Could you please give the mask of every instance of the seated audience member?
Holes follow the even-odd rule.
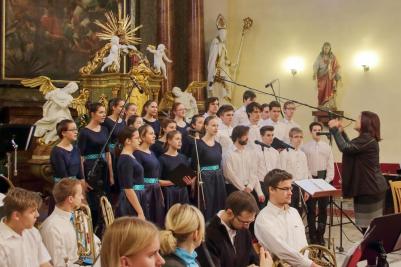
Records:
[[[234,127],[232,135],[232,140],[234,143],[233,147],[228,151],[223,161],[223,173],[226,180],[226,190],[228,194],[237,190],[253,193],[260,203],[264,203],[265,197],[262,192],[257,174],[257,167],[255,159],[253,156],[255,152],[253,150],[246,148],[248,141],[249,127],[241,125]]]
[[[159,267],[166,263],[159,253],[160,246],[159,237],[159,232],[155,225],[151,223],[141,219],[133,217],[122,217],[115,220],[106,230],[102,240],[101,259],[101,266],[108,267]]]
[[[256,202],[253,196],[247,192],[237,191],[232,193],[227,197],[224,210],[219,211],[210,221],[206,229],[206,236],[205,240],[207,248],[215,265],[222,267],[244,267],[253,264],[260,264],[252,244],[252,236],[248,226],[255,220],[255,217],[259,210]],[[269,254],[262,251],[261,256],[260,266],[271,266],[271,259]],[[203,262],[203,258],[199,257],[202,267],[207,264]],[[266,263],[266,258],[268,259]]]
[[[310,178],[310,174],[307,162],[307,158],[304,152],[300,149],[302,144],[303,137],[303,133],[301,129],[297,128],[292,128],[289,133],[290,141],[291,146],[295,149],[288,149],[284,150],[280,153],[280,157],[281,169],[285,170],[291,174],[294,180],[301,180]],[[308,200],[309,195],[305,193],[298,187],[294,186],[292,193],[293,194],[292,198],[291,206],[297,209],[302,216],[304,204],[303,202]],[[303,193],[303,199],[301,198]]]
[[[11,188],[3,200],[5,217],[0,221],[0,266],[5,267],[30,267],[34,266],[45,267],[50,267],[50,256],[42,241],[41,235],[34,225],[39,216],[38,209],[41,205],[42,201],[38,193],[33,192],[20,188]]]
[[[40,231],[45,245],[52,259],[52,263],[54,267],[75,266],[80,266],[77,264],[73,264],[79,259],[78,254],[76,231],[73,224],[73,211],[80,207],[84,198],[82,185],[77,180],[69,178],[63,178],[60,182],[55,185],[53,189],[53,194],[56,205],[54,210],[50,216],[41,224]],[[97,252],[100,245],[100,241],[96,236],[96,246]],[[100,266],[100,262],[96,262],[94,266]]]
[[[256,237],[261,245],[268,250],[274,255],[292,266],[307,267],[314,267],[319,266],[306,257],[302,255],[298,252],[303,248],[308,245],[305,232],[305,228],[303,224],[302,219],[297,210],[289,206],[291,202],[292,191],[292,175],[284,170],[274,169],[267,174],[265,178],[265,183],[268,187],[269,195],[269,200],[266,207],[262,209],[256,219],[254,228]]]
[[[256,96],[257,95],[253,92],[249,90],[248,90],[243,93],[243,106],[240,107],[240,108],[235,111],[233,121],[233,127],[237,126],[238,125],[249,125],[249,120],[246,111],[246,106],[251,103],[254,102],[255,102]]]
[[[185,267],[187,266],[196,267],[201,266],[196,259],[198,254],[194,250],[200,246],[205,234],[205,223],[203,215],[196,207],[186,204],[174,204],[167,213],[165,224],[165,230],[160,232],[160,244],[161,252],[166,262],[165,267]]]
[[[229,150],[233,143],[232,144],[231,136],[233,129],[233,123],[232,125],[233,120],[234,108],[230,105],[222,105],[219,109],[218,113],[217,114],[221,121],[218,127],[218,132],[216,136],[216,141],[221,144],[222,147],[223,155]]]

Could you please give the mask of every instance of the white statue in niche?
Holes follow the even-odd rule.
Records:
[[[156,50],[155,47],[150,45],[146,49],[154,55],[154,62],[153,66],[155,69],[157,73],[160,73],[160,71],[166,80],[167,78],[167,74],[166,65],[164,61],[164,60],[169,63],[172,63],[172,60],[169,59],[165,53],[166,48],[164,44],[160,44],[156,47],[158,48]]]
[[[208,73],[208,85],[207,89],[208,93],[208,97],[218,97],[220,104],[226,104],[231,102],[231,90],[229,85],[223,81],[217,79],[222,78],[230,81],[230,71],[231,63],[228,58],[228,54],[225,42],[227,33],[225,20],[223,16],[219,14],[216,21],[216,26],[218,30],[218,36],[212,40],[210,47],[209,53],[208,66],[207,65]]]
[[[56,88],[48,77],[44,76],[40,76],[35,78],[21,81],[24,86],[33,87],[40,86],[39,90],[42,92],[46,101],[43,107],[43,118],[39,120],[35,123],[36,128],[34,134],[35,137],[41,137],[45,144],[48,144],[59,139],[56,132],[56,124],[62,120],[67,119],[73,120],[69,108],[73,100],[72,94],[78,90],[78,85],[74,82],[69,82],[64,88]]]
[[[194,115],[199,114],[196,100],[192,93],[196,90],[205,88],[207,84],[207,82],[192,81],[183,92],[179,87],[173,87],[172,92],[173,96],[175,97],[174,102],[182,103],[184,105],[185,109],[185,116],[187,121],[190,121]]]
[[[120,68],[120,52],[129,53],[128,49],[137,50],[135,46],[131,45],[123,45],[119,43],[119,38],[116,36],[112,36],[110,42],[111,46],[110,50],[109,55],[103,58],[104,65],[102,66],[101,71],[103,72],[105,68],[109,67],[110,66],[114,63],[115,64],[117,68],[117,72],[119,72]]]

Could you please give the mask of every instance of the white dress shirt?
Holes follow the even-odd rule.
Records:
[[[270,118],[265,122],[267,126],[273,126],[274,128],[274,137],[275,137],[283,141],[285,141],[286,137],[288,139],[289,137],[285,135],[287,134],[288,136],[287,129],[287,125],[280,121],[275,122]]]
[[[311,178],[308,167],[306,155],[305,154],[302,150],[298,149],[294,150],[295,149],[287,149],[289,150],[284,150],[280,153],[280,157],[281,169],[282,169],[288,172],[293,175],[293,180],[299,180]]]
[[[223,155],[228,152],[228,151],[231,147],[233,144],[231,137],[233,129],[233,127],[231,126],[227,126],[226,124],[222,123],[220,123],[218,127],[218,132],[215,139],[222,147],[222,149]]]
[[[246,112],[246,108],[244,104],[243,106],[242,106],[234,112],[233,121],[233,125],[234,127],[240,125],[249,125],[249,123],[250,123]]]
[[[285,118],[281,121],[285,126],[285,130],[284,137],[283,141],[287,143],[289,143],[290,142],[289,137],[289,133],[291,129],[295,127],[300,128],[301,128],[300,125],[293,120],[289,120]]]
[[[257,161],[257,167],[258,177],[259,181],[263,182],[265,177],[267,173],[273,169],[280,169],[281,167],[280,160],[280,156],[278,151],[272,147],[262,149],[260,146],[259,148],[254,151],[256,151]]]
[[[73,224],[71,221],[71,212],[64,211],[56,206],[51,215],[47,217],[40,227],[40,231],[43,241],[51,256],[53,265],[55,267],[65,267],[66,265],[64,259],[68,257],[68,266],[76,267],[81,265],[73,264],[79,259],[78,252],[76,232]],[[95,249],[99,253],[100,244],[100,240],[94,235]],[[100,259],[98,259],[94,266],[100,266]]]
[[[308,165],[309,170],[312,176],[317,176],[317,172],[320,171],[326,170],[326,182],[331,182],[334,177],[334,159],[331,147],[325,142],[321,141],[317,142],[313,140],[301,146],[301,150],[306,154]]]
[[[43,241],[49,252],[51,256],[54,267],[65,267],[66,265],[64,259],[68,257],[68,266],[80,266],[73,264],[79,259],[77,251],[78,252],[76,233],[75,229],[72,222],[70,221],[72,213],[62,210],[56,206],[54,210],[50,216],[45,219],[40,228],[40,232],[42,236]]]
[[[261,141],[260,129],[261,127],[260,122],[259,120],[258,124],[251,124],[245,125],[249,127],[248,142],[246,147],[251,150],[254,150],[260,148],[258,147],[260,146],[255,144],[255,140]]]
[[[257,175],[254,153],[254,151],[246,148],[239,150],[236,146],[232,146],[232,149],[227,153],[225,158],[223,162],[223,170],[224,176],[228,182],[235,186],[238,190],[243,191],[246,187],[252,190],[255,190],[258,196],[263,196],[263,195]]]
[[[47,250],[42,241],[41,235],[35,227],[23,230],[22,234],[21,236],[4,223],[3,219],[0,223],[0,267],[37,267],[43,264],[50,262],[51,258]]]
[[[291,207],[280,208],[276,206],[269,201],[266,207],[261,210],[256,219],[254,228],[256,237],[263,247],[282,260],[283,260],[292,266],[303,267],[311,267],[312,261],[298,252],[308,244],[306,239],[305,228],[301,218],[297,210]]]

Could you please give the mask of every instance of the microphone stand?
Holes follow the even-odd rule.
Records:
[[[267,87],[268,87],[270,86],[272,90],[274,96],[277,102],[280,102],[275,92],[274,88],[273,83],[269,83]],[[284,117],[284,115],[282,109],[280,109],[280,112],[283,119]]]
[[[324,112],[326,112],[333,117],[337,117],[346,119],[352,121],[356,121],[353,119],[345,116],[332,111],[313,106],[303,102],[297,101],[297,100],[284,97],[280,96],[256,89],[230,80],[224,79],[225,78],[215,76],[215,79],[233,84],[243,88],[263,94],[275,97],[279,99],[280,99],[293,102],[296,104],[303,106],[308,107],[312,109]]]
[[[197,180],[197,201],[198,209],[202,210],[201,205],[201,197],[204,210],[206,210],[206,203],[204,193],[203,184],[203,180],[201,176],[201,171],[199,157],[197,144],[196,133],[195,133],[194,137],[193,135],[195,150],[197,162],[197,176],[196,174]]]

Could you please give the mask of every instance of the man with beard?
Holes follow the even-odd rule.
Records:
[[[256,161],[254,156],[255,152],[253,150],[246,148],[249,137],[249,127],[240,125],[234,128],[231,137],[234,144],[223,160],[223,173],[228,183],[226,186],[226,190],[228,194],[237,190],[255,194],[257,199],[261,203],[265,202],[265,197],[262,192],[257,174]]]

